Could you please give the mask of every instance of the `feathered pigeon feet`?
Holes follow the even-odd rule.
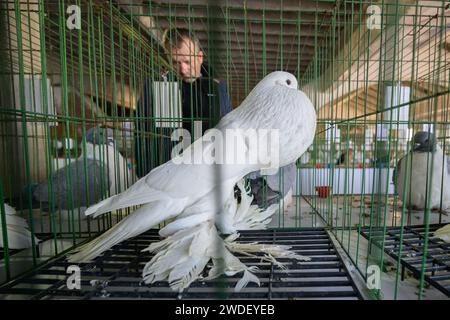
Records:
[[[175,291],[181,292],[189,286],[193,282],[198,279],[210,280],[219,277],[222,273],[231,276],[239,272],[244,271],[244,277],[240,280],[236,286],[236,290],[239,290],[249,282],[255,282],[259,284],[259,279],[251,273],[255,270],[255,267],[247,267],[227,249],[224,241],[218,234],[213,221],[208,221],[193,227],[179,231],[159,242],[153,243],[143,251],[157,252],[153,258],[146,264],[143,270],[143,274],[144,282],[148,284],[167,279],[172,289]],[[212,258],[213,265],[209,272],[207,277],[203,278],[201,274]]]
[[[255,243],[239,243],[235,241],[239,236],[238,232],[229,236],[224,240],[218,234],[214,225],[212,221],[187,229],[181,230],[159,242],[153,243],[143,251],[157,252],[153,258],[145,265],[143,272],[144,282],[148,284],[167,279],[171,288],[175,291],[181,292],[197,280],[211,280],[223,275],[231,276],[244,271],[243,277],[236,284],[235,291],[241,291],[250,281],[260,285],[260,281],[254,273],[258,268],[254,266],[247,266],[238,259],[233,253],[238,253],[247,256],[261,258],[261,260],[273,263],[280,268],[285,269],[285,265],[276,259],[283,258],[295,259],[308,262],[310,258],[299,255],[291,251],[289,246],[261,244]],[[205,278],[201,275],[210,260],[214,263]]]
[[[272,263],[281,269],[285,269],[284,264],[278,261],[277,258],[291,259],[295,259],[301,261],[309,261],[312,259],[305,256],[299,255],[292,251],[290,246],[280,245],[260,244],[256,242],[250,243],[240,243],[234,241],[239,237],[239,233],[234,234],[229,236],[224,240],[226,246],[231,252],[240,254],[256,258],[260,257],[262,261],[264,261]],[[257,253],[263,253],[264,255],[262,257]]]
[[[219,277],[222,273],[228,276],[232,276],[240,272],[244,272],[243,276],[237,283],[235,287],[235,292],[239,292],[242,288],[246,287],[249,282],[255,282],[259,287],[260,283],[259,278],[253,273],[258,270],[258,267],[254,266],[249,267],[244,264],[235,256],[231,253],[238,253],[250,257],[259,258],[263,261],[269,262],[284,270],[286,269],[284,264],[277,260],[277,258],[283,258],[294,259],[302,261],[311,261],[309,257],[298,255],[291,251],[289,246],[252,243],[239,243],[234,241],[240,236],[236,233],[229,236],[224,240],[224,242],[226,249],[224,252],[224,257],[221,259],[213,259],[213,266],[210,270],[208,277],[203,279],[208,280]],[[263,252],[263,256],[259,255]]]
[[[291,251],[289,246],[261,244],[256,243],[239,243],[235,240],[240,236],[235,230],[261,230],[266,228],[279,204],[274,204],[265,210],[260,209],[257,205],[252,205],[253,198],[242,180],[236,184],[240,191],[240,200],[236,201],[235,190],[224,208],[224,212],[209,219],[207,214],[199,214],[175,220],[160,230],[160,234],[168,237],[160,242],[151,244],[145,251],[156,252],[155,256],[145,265],[143,272],[144,282],[148,284],[167,279],[172,289],[181,292],[197,279],[211,280],[222,275],[232,276],[241,272],[245,273],[235,286],[235,291],[239,291],[250,282],[260,284],[259,279],[252,273],[257,270],[256,266],[246,266],[232,253],[237,253],[247,256],[261,258],[261,260],[273,263],[280,268],[285,269],[285,265],[276,259],[281,258],[286,258],[304,261],[309,261],[309,258],[298,255]],[[206,278],[201,275],[211,259],[213,264]],[[215,226],[224,234],[232,234],[222,240]]]

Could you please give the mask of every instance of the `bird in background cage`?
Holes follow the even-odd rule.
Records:
[[[52,166],[55,169],[59,169],[65,166],[70,162],[75,162],[79,153],[79,147],[75,139],[71,138],[65,138],[63,139],[58,139],[54,140],[54,143],[52,153],[52,157],[53,161]]]
[[[156,252],[154,258],[145,265],[143,273],[144,280],[147,284],[166,279],[174,290],[182,291],[200,276],[210,260],[213,264],[206,279],[216,278],[222,274],[231,275],[243,272],[243,277],[234,289],[239,290],[249,282],[260,282],[253,272],[257,267],[244,265],[233,253],[239,253],[253,256],[263,254],[261,258],[283,266],[276,258],[292,258],[300,260],[309,260],[309,258],[297,255],[286,246],[252,243],[240,243],[236,241],[239,236],[238,230],[264,228],[274,211],[273,206],[263,210],[251,205],[252,197],[240,181],[249,173],[267,168],[272,163],[277,168],[293,163],[302,155],[313,142],[316,126],[316,115],[314,107],[308,97],[298,89],[297,79],[290,73],[278,71],[269,74],[261,80],[238,107],[223,117],[215,128],[221,135],[225,153],[230,152],[226,133],[228,129],[234,133],[231,138],[240,141],[231,145],[237,148],[233,151],[249,159],[258,153],[258,144],[249,143],[253,138],[252,133],[259,129],[275,129],[278,134],[278,152],[270,153],[269,164],[260,162],[214,162],[211,155],[217,153],[217,144],[207,137],[213,130],[208,131],[183,151],[181,155],[154,169],[124,192],[100,202],[86,210],[86,215],[97,217],[107,212],[136,205],[141,206],[99,237],[75,249],[67,259],[71,264],[91,261],[116,244],[138,235],[167,220],[172,221],[158,232],[165,239],[152,245],[146,250]],[[204,160],[199,163],[179,161],[186,156]],[[242,195],[240,201],[236,200],[234,187],[237,183]],[[221,235],[230,235],[224,240]]]
[[[99,127],[94,127],[86,131],[86,142],[81,154],[76,161],[70,163],[53,173],[49,180],[36,184],[32,185],[30,189],[33,199],[37,205],[45,211],[61,211],[61,219],[68,219],[72,217],[72,211],[74,213],[73,217],[85,219],[84,212],[88,206],[94,204],[108,196],[114,195],[123,191],[132,184],[131,177],[131,171],[127,165],[127,162],[114,147],[113,129],[103,129]]]
[[[9,249],[24,249],[32,247],[33,236],[35,244],[37,244],[40,240],[36,237],[31,234],[28,224],[26,220],[18,215],[15,209],[8,204],[4,203],[5,213],[6,229],[7,241]],[[4,228],[3,224],[3,220],[1,217],[1,211],[0,213],[0,247],[3,248],[5,247],[3,230]]]
[[[442,149],[437,142],[434,134],[427,132],[421,131],[414,134],[412,151],[399,160],[393,175],[393,180],[397,193],[402,200],[405,193],[406,196],[406,206],[414,210],[423,210],[427,205],[428,200],[431,209],[441,210],[444,212],[450,208],[450,158],[443,153]],[[429,182],[432,177],[431,185]]]
[[[336,166],[346,166],[350,167],[353,165],[354,161],[354,151],[352,148],[348,148],[348,150],[343,151],[338,158],[335,163]]]
[[[98,160],[101,159],[108,169],[108,176],[110,184],[110,196],[123,192],[133,184],[133,177],[131,169],[127,161],[119,151],[113,136],[113,130],[109,128],[107,129],[103,129],[99,127],[93,127],[86,132],[86,141],[92,142],[94,153],[93,157]]]

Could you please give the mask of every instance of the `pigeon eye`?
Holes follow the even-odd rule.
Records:
[[[291,84],[291,80],[287,79],[286,81],[287,85],[290,85]]]

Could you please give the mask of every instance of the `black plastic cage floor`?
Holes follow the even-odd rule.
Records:
[[[431,285],[450,297],[450,243],[446,243],[440,239],[432,237],[433,232],[445,225],[434,224],[429,226],[429,231],[425,265],[424,272],[424,279]],[[405,267],[409,270],[417,277],[421,276],[424,255],[425,243],[425,226],[422,225],[418,226],[405,226],[403,230],[402,249],[401,253],[402,281],[405,275]],[[361,235],[367,239],[371,236],[371,241],[380,248],[384,234],[384,252],[397,261],[400,253],[400,245],[401,227],[388,227],[385,234],[383,229],[367,228],[361,228]]]
[[[66,262],[65,257],[61,257],[35,270],[31,273],[1,287],[0,294],[4,299],[361,299],[361,296],[326,231],[322,228],[305,228],[303,229],[283,229],[241,232],[238,242],[253,242],[290,245],[295,252],[313,258],[309,263],[287,259],[279,259],[286,263],[287,270],[282,270],[268,262],[262,262],[261,259],[241,256],[237,255],[245,264],[258,266],[259,270],[255,273],[262,283],[259,287],[252,283],[239,292],[234,292],[234,287],[243,274],[207,281],[196,281],[181,294],[173,291],[166,281],[147,285],[142,282],[142,267],[151,259],[152,254],[140,251],[151,243],[160,240],[156,229],[117,245],[99,257],[92,264],[81,265],[81,289],[69,290],[66,285],[69,274],[65,272],[70,264]]]
[[[55,234],[51,233],[36,233],[35,236],[40,240],[36,245],[36,251],[39,258],[39,243],[43,243],[45,241],[50,241],[54,239],[63,240],[71,240],[75,236],[78,241],[82,241],[97,234],[95,231],[90,233],[86,232],[78,232],[74,235],[73,233],[65,232],[59,232]],[[9,249],[9,256],[11,257],[18,253],[28,249]],[[4,248],[0,248],[0,263],[5,257],[6,251]]]

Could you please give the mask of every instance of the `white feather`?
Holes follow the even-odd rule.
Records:
[[[32,244],[33,235],[29,230],[28,224],[25,219],[17,215],[16,210],[12,207],[5,203],[5,210],[6,232],[8,244],[8,249],[21,249],[30,248]],[[3,230],[2,219],[0,219],[0,247],[5,247],[3,240]],[[34,236],[34,241],[36,245],[40,240]]]
[[[448,224],[443,227],[435,231],[433,235],[435,236],[433,237],[437,237],[439,238],[445,242],[450,243],[450,224]]]
[[[173,290],[182,291],[190,285],[193,281],[197,280],[211,257],[217,255],[216,250],[221,250],[214,244],[220,240],[213,224],[212,220],[193,227],[178,231],[164,240],[160,241],[160,245],[152,245],[144,251],[158,251],[151,261],[146,264],[143,271],[143,278],[146,283],[153,283],[153,282],[167,279]]]
[[[73,254],[69,255],[68,260],[69,262],[76,263],[92,261],[96,257],[116,244],[128,239],[136,236],[148,230],[148,225],[153,226],[162,222],[166,219],[172,218],[178,214],[183,206],[183,202],[178,203],[179,207],[177,207],[177,203],[173,204],[170,202],[158,201],[143,206],[126,217],[117,224],[95,239],[75,249]],[[161,215],[161,212],[166,212],[166,215]]]
[[[246,287],[249,282],[253,282],[260,286],[260,282],[258,277],[257,277],[252,273],[245,269],[243,277],[239,280],[237,284],[236,283],[235,291],[238,292],[243,288]]]
[[[278,204],[274,204],[263,210],[256,205],[251,205],[253,198],[249,190],[245,190],[245,181],[243,179],[237,183],[237,187],[241,190],[241,201],[238,205],[234,198],[235,197],[230,197],[229,202],[232,202],[228,205],[229,211],[224,213],[229,215],[230,219],[223,219],[219,222],[221,230],[226,229],[230,229],[234,231],[233,233],[238,230],[261,230],[266,228],[269,222],[270,224],[271,218],[278,208]],[[227,222],[232,224],[232,227],[223,227],[222,224]]]

